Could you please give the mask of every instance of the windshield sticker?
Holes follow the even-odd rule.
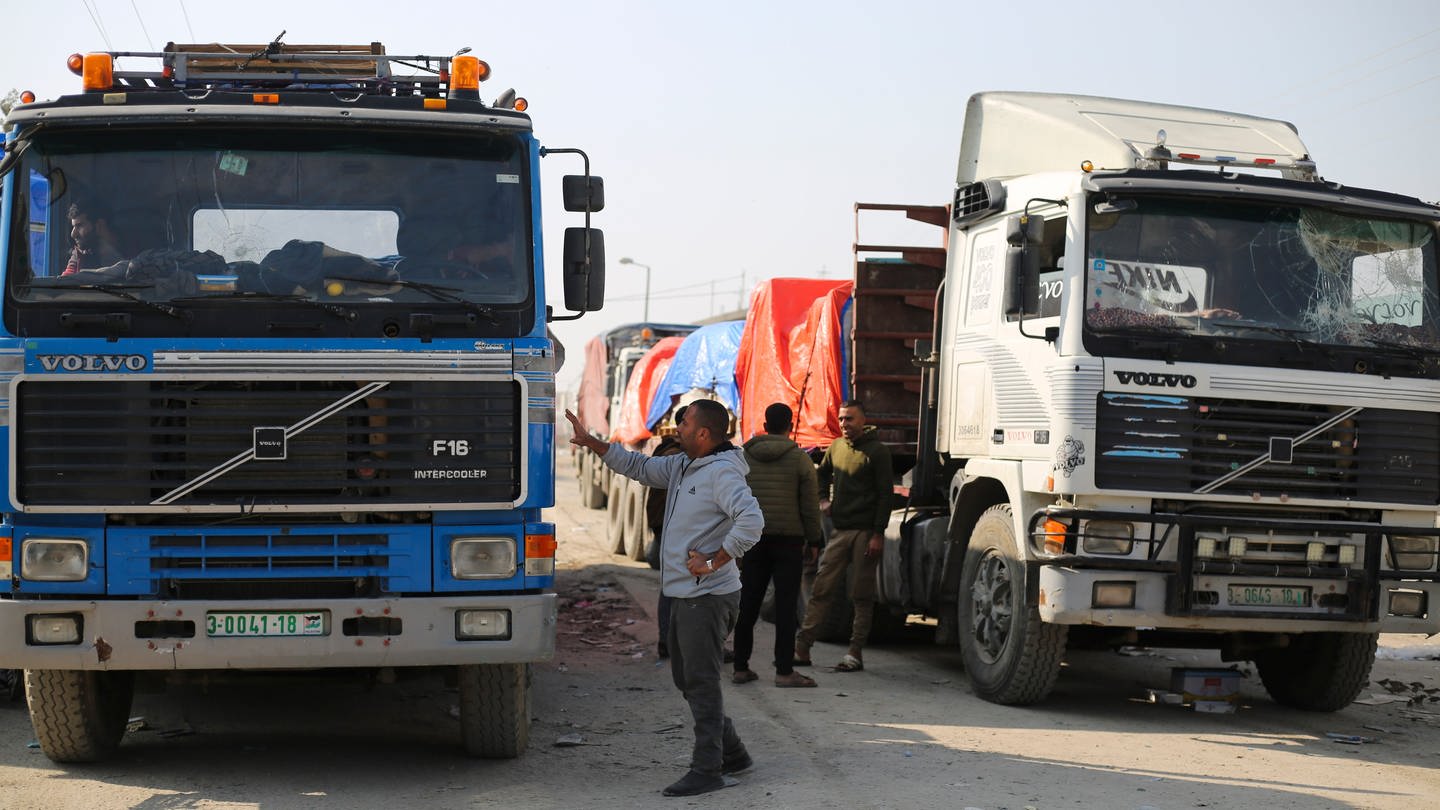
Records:
[[[220,157],[218,164],[218,168],[222,171],[239,176],[243,176],[247,173],[248,167],[248,159],[232,152],[227,152]]]
[[[1094,298],[1096,306],[1117,306],[1144,312],[1165,313],[1189,313],[1202,308],[1200,302],[1205,301],[1208,273],[1203,267],[1158,264],[1097,258],[1092,263],[1098,283]]]
[[[520,182],[520,178],[518,174],[496,174],[496,182],[503,184],[517,184]]]

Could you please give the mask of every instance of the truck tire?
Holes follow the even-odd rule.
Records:
[[[1357,697],[1368,681],[1378,641],[1377,633],[1350,633],[1320,632],[1292,635],[1290,646],[1263,651],[1254,660],[1261,679],[1267,691],[1277,703],[1302,710],[1332,712],[1345,708]]]
[[[60,763],[99,762],[113,754],[124,734],[133,695],[133,673],[86,670],[25,670],[24,678],[31,720],[41,749],[50,760]]]
[[[651,569],[655,570],[659,570],[661,566],[661,561],[662,545],[659,541],[659,538],[654,531],[647,531],[646,552],[646,561]]]
[[[960,645],[963,660],[975,693],[986,701],[1006,705],[1029,705],[1043,700],[1050,692],[1059,674],[1066,643],[1067,627],[1042,623],[1037,609],[1025,605],[1025,571],[1016,541],[1011,506],[1000,503],[981,515],[970,536],[959,595]]]
[[[603,493],[596,493],[594,486],[594,476],[591,468],[592,464],[593,454],[587,451],[577,459],[577,481],[579,500],[582,507],[588,509],[598,508],[596,503],[597,499],[603,501]]]
[[[0,669],[0,702],[17,702],[23,699],[24,689],[23,671],[12,669]]]
[[[599,509],[606,508],[608,495],[604,473],[605,469],[603,462],[598,457],[587,451],[585,455],[586,473],[584,479],[584,484],[589,495],[589,502],[586,508]]]
[[[610,482],[607,504],[607,528],[610,551],[614,554],[623,554],[625,550],[625,496],[627,479],[620,476],[613,476]]]
[[[499,664],[460,665],[458,675],[462,739],[466,753],[475,757],[496,759],[517,757],[527,748],[530,728],[530,671],[529,664]]]
[[[899,642],[904,639],[909,615],[900,608],[878,603],[874,605],[871,629],[867,639],[867,644],[882,644]]]
[[[645,514],[645,498],[648,488],[632,480],[626,480],[625,519],[625,554],[628,559],[638,562],[645,560],[645,543],[649,533]]]

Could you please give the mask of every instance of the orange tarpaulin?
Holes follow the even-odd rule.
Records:
[[[629,445],[638,445],[651,437],[651,433],[644,422],[656,390],[664,379],[665,373],[684,338],[675,336],[661,339],[636,362],[626,387],[619,414],[615,421],[610,440]]]
[[[606,361],[606,347],[601,337],[594,337],[587,342],[584,349],[585,365],[583,370],[576,406],[576,412],[582,423],[601,436],[608,436],[610,432],[608,413],[609,401],[605,391],[607,366]]]
[[[764,411],[771,403],[780,402],[789,406],[795,414],[795,427],[791,437],[802,447],[827,447],[839,433],[838,412],[842,394],[842,346],[841,313],[852,292],[854,282],[820,279],[778,278],[759,283],[753,290],[736,366],[736,375],[741,397],[741,439],[747,439],[763,431]]]

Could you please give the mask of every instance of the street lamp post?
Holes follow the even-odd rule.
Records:
[[[618,262],[623,265],[632,265],[645,268],[645,274],[644,312],[643,321],[648,322],[649,318],[650,288],[650,282],[651,266],[637,262],[629,257],[623,257]]]

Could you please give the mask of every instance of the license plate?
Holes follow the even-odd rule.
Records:
[[[1228,585],[1229,604],[1233,606],[1246,606],[1296,608],[1305,608],[1311,606],[1311,589],[1307,587],[1298,587],[1259,585]]]
[[[267,611],[263,612],[211,612],[206,615],[206,634],[211,637],[324,636],[328,634],[328,616],[326,611]]]

